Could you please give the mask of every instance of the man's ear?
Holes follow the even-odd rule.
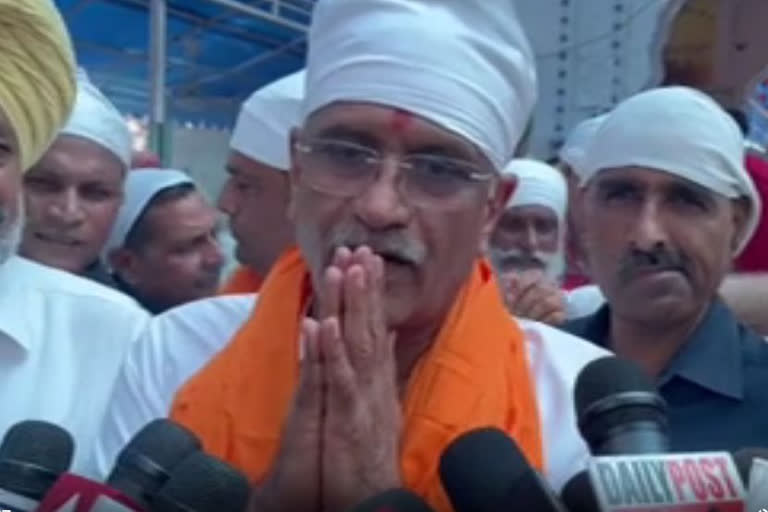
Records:
[[[300,138],[301,134],[301,128],[293,128],[290,133],[289,142],[289,148],[291,159],[289,174],[289,198],[287,208],[287,215],[289,220],[295,221],[296,195],[299,177],[301,170],[298,163],[299,161],[296,146],[297,142]]]
[[[487,249],[489,241],[499,219],[503,213],[518,184],[516,176],[504,176],[499,179],[493,194],[486,203],[486,216],[482,227],[479,251],[484,254]]]
[[[121,248],[113,249],[108,255],[108,261],[113,273],[129,285],[135,285],[138,280],[136,272],[137,262],[137,258],[133,251],[122,246]]]
[[[733,238],[731,243],[734,254],[747,236],[747,229],[753,207],[747,198],[742,197],[732,201],[732,220],[734,224]]]

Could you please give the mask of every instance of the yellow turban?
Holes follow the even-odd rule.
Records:
[[[76,90],[76,72],[74,56],[68,32],[58,11],[51,0],[0,0],[0,108],[4,113],[15,133],[20,153],[19,157],[21,169],[25,172],[42,156],[68,117],[74,101]]]

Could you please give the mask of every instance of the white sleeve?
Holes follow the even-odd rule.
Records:
[[[104,479],[111,469],[118,454],[135,433],[151,421],[168,415],[176,393],[180,387],[225,346],[248,317],[255,303],[256,295],[236,295],[201,300],[179,307],[153,318],[126,358],[116,382],[94,449],[94,463],[100,476]]]

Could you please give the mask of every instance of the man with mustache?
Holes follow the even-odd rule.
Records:
[[[27,219],[20,251],[23,256],[47,265],[90,278],[103,284],[113,284],[99,257],[109,234],[123,200],[124,180],[131,161],[132,139],[129,129],[121,115],[103,94],[92,84],[84,71],[78,71],[78,89],[74,109],[68,121],[44,156],[25,174],[24,181]]]
[[[117,287],[134,298],[150,312],[156,315],[181,304],[213,296],[218,288],[223,259],[218,239],[219,229],[219,214],[210,204],[193,180],[183,171],[162,168],[132,170],[126,180],[124,201],[105,247],[103,257],[112,271]]]
[[[149,316],[128,297],[87,279],[15,255],[24,230],[24,200],[23,181],[25,174],[42,156],[66,121],[75,99],[76,89],[74,58],[70,39],[60,15],[50,0],[0,0],[0,171],[0,405],[0,437],[12,424],[29,419],[46,420],[62,426],[74,436],[76,448],[72,471],[88,473],[86,464],[99,421],[105,409],[110,389],[127,349],[145,325]]]
[[[417,1],[413,0],[321,0],[316,7],[310,32],[306,92],[301,123],[292,138],[290,213],[299,247],[282,255],[265,279],[252,314],[227,347],[177,393],[171,416],[200,435],[207,450],[242,468],[256,484],[251,510],[339,511],[388,488],[405,486],[424,497],[436,511],[452,510],[436,473],[439,456],[451,439],[475,427],[493,425],[510,434],[531,463],[558,488],[577,470],[588,454],[575,426],[572,401],[573,381],[583,365],[606,352],[538,323],[518,322],[506,311],[488,263],[478,257],[515,184],[498,174],[511,158],[534,109],[536,85],[533,57],[512,5],[476,0]]]
[[[304,71],[299,71],[268,84],[253,93],[242,106],[231,140],[231,153],[227,164],[228,178],[218,200],[219,207],[228,217],[237,245],[236,255],[241,265],[223,288],[220,296],[191,302],[157,315],[125,359],[96,446],[94,464],[105,478],[117,454],[134,434],[149,421],[169,414],[174,395],[182,385],[225,346],[248,318],[253,309],[262,280],[272,263],[293,239],[293,228],[286,211],[289,193],[290,131],[299,124],[299,109],[304,96]]]
[[[570,325],[567,329],[642,365],[657,380],[660,392],[669,404],[670,437],[673,450],[733,450],[745,446],[764,446],[768,441],[768,399],[764,391],[768,367],[768,346],[763,338],[742,325],[717,294],[719,288],[734,259],[750,240],[761,213],[761,201],[744,167],[744,141],[737,125],[713,100],[701,92],[680,86],[642,92],[618,105],[597,132],[585,156],[582,204],[584,245],[592,275],[609,302],[594,315]]]

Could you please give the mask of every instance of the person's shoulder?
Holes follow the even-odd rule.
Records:
[[[517,319],[526,336],[526,340],[530,351],[540,354],[550,360],[553,364],[566,368],[580,368],[592,360],[609,355],[608,351],[587,340],[575,335],[571,331],[557,328],[535,321],[523,319]]]
[[[200,299],[177,306],[153,318],[151,322],[155,325],[172,326],[176,325],[183,326],[204,326],[212,324],[228,324],[233,322],[240,323],[250,314],[258,300],[258,294],[237,294],[233,295],[224,295]]]
[[[142,309],[134,299],[118,291],[88,279],[20,257],[14,257],[5,264],[9,266],[7,275],[13,276],[19,285],[37,293],[41,296],[63,304],[62,299],[81,304],[86,304],[90,308],[95,308],[101,310],[118,309],[135,313],[144,316],[149,314]]]

